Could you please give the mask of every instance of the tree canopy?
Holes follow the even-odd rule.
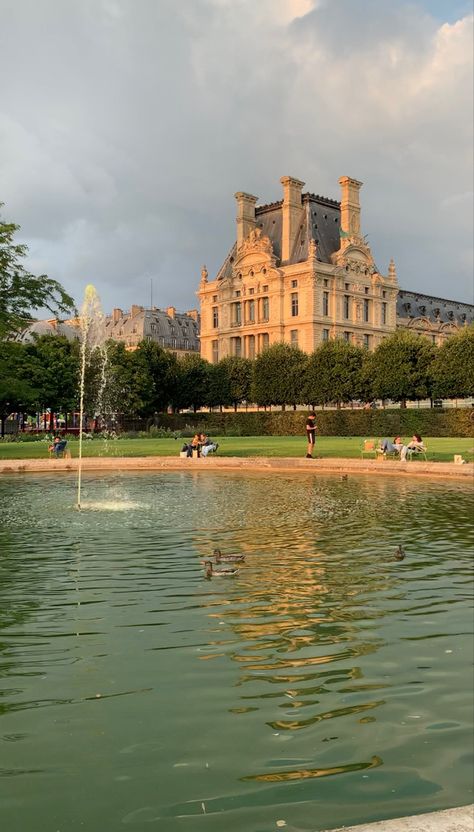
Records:
[[[304,376],[307,358],[305,354],[299,349],[286,343],[274,343],[256,357],[253,367],[253,377],[251,391],[251,398],[259,405],[284,405],[303,403]]]
[[[25,325],[25,321],[32,319],[31,310],[46,308],[55,316],[67,314],[74,310],[74,301],[64,290],[60,284],[46,275],[34,276],[22,265],[28,253],[28,246],[14,242],[14,236],[20,230],[20,226],[3,221],[0,216],[0,340],[4,339]]]
[[[433,365],[434,395],[447,398],[457,398],[474,396],[474,327],[471,326],[448,338],[440,347]]]
[[[309,356],[306,372],[304,397],[306,401],[312,404],[322,404],[347,402],[359,397],[361,385],[361,372],[364,356],[364,352],[361,348],[341,340],[332,340],[323,344]]]
[[[424,337],[404,330],[399,330],[383,340],[372,353],[367,353],[362,370],[364,383],[371,392],[371,399],[389,399],[403,403],[407,400],[416,400],[431,397],[433,384],[432,367],[437,348]]]

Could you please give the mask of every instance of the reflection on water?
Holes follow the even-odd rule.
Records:
[[[466,803],[472,799],[471,677],[472,498],[465,485],[400,482],[358,478],[245,476],[180,473],[86,478],[82,491],[91,511],[74,511],[75,479],[17,477],[0,479],[0,752],[0,816],[9,832],[86,828],[92,832],[118,828],[182,830],[267,830],[283,819],[288,830],[312,830]],[[200,561],[217,546],[225,553],[245,553],[236,578],[205,581]],[[394,548],[402,542],[408,554],[404,562],[393,561]]]

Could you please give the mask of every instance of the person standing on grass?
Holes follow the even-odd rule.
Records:
[[[315,442],[316,426],[315,420],[316,418],[315,414],[312,411],[308,416],[306,422],[307,449],[306,458],[313,458],[312,454],[314,449]]]

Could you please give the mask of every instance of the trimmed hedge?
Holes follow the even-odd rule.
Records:
[[[326,436],[392,437],[398,435],[407,436],[418,432],[421,436],[440,437],[468,437],[474,434],[474,409],[422,409],[401,409],[385,410],[316,410],[317,433]],[[303,411],[261,412],[174,414],[159,414],[159,426],[172,430],[186,430],[186,428],[221,436],[304,435],[307,412]]]

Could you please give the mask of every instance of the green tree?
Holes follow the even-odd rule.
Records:
[[[225,364],[222,361],[208,366],[208,390],[205,404],[211,408],[218,406],[222,409],[222,406],[229,405],[231,401],[230,383]]]
[[[279,405],[284,407],[288,404],[295,405],[304,401],[304,381],[307,358],[301,350],[286,343],[276,343],[264,350],[257,357],[253,363],[253,375],[250,396],[258,405]]]
[[[64,290],[58,282],[44,275],[34,276],[24,267],[23,262],[28,252],[27,245],[15,243],[14,238],[20,227],[16,224],[4,222],[0,216],[0,341],[24,326],[26,320],[32,320],[31,310],[47,308],[55,315],[70,313],[74,308],[74,301]]]
[[[166,409],[175,396],[177,381],[179,373],[177,360],[173,354],[151,341],[142,341],[133,355],[135,389],[135,393],[141,400],[140,415],[148,416]]]
[[[461,398],[474,396],[474,327],[471,326],[448,338],[439,349],[433,365],[434,395],[446,398]]]
[[[423,336],[418,336],[406,330],[399,330],[383,340],[372,353],[366,354],[362,371],[363,382],[373,398],[388,399],[400,402],[402,407],[406,405],[406,400],[417,400],[431,397],[433,380],[432,375],[433,362],[436,355],[436,347]]]
[[[358,346],[336,339],[324,343],[310,355],[307,364],[304,392],[305,401],[314,404],[327,404],[335,401],[339,407],[341,402],[347,402],[359,397],[361,385],[361,371],[364,355],[364,351]]]
[[[20,378],[25,381],[29,381],[37,391],[37,400],[40,407],[51,410],[50,429],[53,429],[53,421],[54,413],[63,412],[69,412],[77,407],[79,396],[79,379],[80,365],[79,346],[77,341],[69,341],[65,336],[45,335],[34,339],[31,343],[25,344],[24,361],[20,369]]]
[[[219,363],[222,367],[228,379],[228,398],[226,403],[229,402],[234,406],[234,411],[241,402],[249,400],[252,380],[252,360],[236,356],[231,356],[223,359]]]
[[[12,412],[29,413],[34,412],[38,399],[38,392],[29,381],[20,377],[20,372],[25,364],[25,347],[21,344],[14,342],[5,342],[1,344],[0,357],[0,434],[3,439],[5,431],[5,421]]]
[[[208,394],[210,373],[210,364],[198,355],[189,353],[178,360],[177,388],[173,400],[173,404],[179,409],[192,407],[195,412],[207,402],[208,398]]]
[[[137,351],[128,351],[123,343],[110,341],[106,346],[107,360],[106,374],[107,380],[104,392],[105,410],[109,416],[133,416],[146,411],[146,403],[150,400],[151,384],[141,362],[137,360]]]

